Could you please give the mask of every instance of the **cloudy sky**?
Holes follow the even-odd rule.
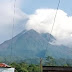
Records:
[[[21,32],[21,31],[25,29],[30,30],[28,29],[33,29],[40,33],[50,33],[51,31],[54,20],[55,14],[56,14],[56,10],[59,0],[16,0],[16,3],[15,0],[0,0],[0,43],[4,42],[6,40],[10,39],[12,36],[13,20],[14,17],[14,26],[13,33],[14,31],[13,36],[14,36]],[[57,40],[52,42],[54,43],[53,44],[61,45],[59,44],[61,44],[69,46],[68,45],[70,46],[72,42],[72,5],[71,7],[72,0],[60,0],[60,3],[59,10],[58,10],[55,22],[52,34]],[[14,13],[14,1],[15,3],[15,16]]]

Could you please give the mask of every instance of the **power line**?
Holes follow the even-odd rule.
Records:
[[[52,33],[54,26],[56,19],[57,14],[60,3],[60,0],[59,1],[56,12],[54,19],[53,26],[52,25],[51,33]]]
[[[15,12],[16,4],[16,0],[14,0],[14,7],[13,5],[14,11],[13,12],[14,16],[13,17],[13,21],[12,32],[11,44],[11,56],[12,58],[13,48],[13,40],[14,30],[15,18]]]
[[[56,19],[57,13],[59,8],[60,2],[60,0],[59,0],[58,5],[56,10],[56,14],[55,15],[54,20],[51,31],[49,35],[49,41],[51,36],[51,35],[53,31]],[[45,56],[47,52],[47,47],[46,49]]]

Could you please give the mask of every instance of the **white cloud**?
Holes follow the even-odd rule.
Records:
[[[25,23],[23,22],[27,20],[26,19],[29,17],[19,9],[19,5],[19,1],[17,0],[18,2],[16,2],[15,15],[14,14],[14,0],[10,1],[12,0],[2,0],[4,1],[0,1],[0,43],[6,40],[11,38],[12,34],[13,20],[13,16],[15,21],[14,22],[15,27],[14,25],[14,35],[18,34],[20,32],[24,29],[23,24]]]
[[[54,20],[55,15],[56,13],[56,9],[37,9],[34,14],[30,15],[29,19],[26,25],[26,29],[29,29],[27,30],[32,29],[33,29],[41,33],[44,33],[49,32],[50,34]],[[56,36],[57,41],[54,41],[55,44],[62,44],[66,45],[72,42],[72,16],[68,16],[67,13],[66,13],[63,11],[59,9],[57,13],[56,19],[54,27],[52,34],[55,38]]]
[[[6,40],[11,38],[12,33],[13,17],[15,18],[14,34],[14,36],[20,32],[24,29],[24,26],[27,30],[32,29],[33,29],[39,32],[40,33],[45,33],[49,32],[50,34],[54,20],[55,15],[56,13],[56,9],[37,9],[34,14],[30,15],[29,16],[25,14],[25,13],[20,10],[21,3],[19,3],[23,0],[18,0],[16,1],[15,16],[14,15],[14,7],[13,9],[14,5],[14,0],[4,0],[0,1],[0,43]],[[62,44],[67,45],[71,45],[72,41],[72,16],[68,16],[67,13],[66,13],[63,11],[59,9],[57,15],[54,27],[52,34],[57,40],[52,42],[54,43],[52,44],[58,44],[58,45]],[[26,24],[24,23],[29,17],[29,19]]]

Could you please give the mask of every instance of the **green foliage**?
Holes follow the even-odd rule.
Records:
[[[39,72],[40,70],[39,66],[37,65],[31,64],[28,69],[29,71],[30,72]]]
[[[65,64],[63,65],[66,67],[69,65]]]
[[[51,66],[56,66],[56,63],[54,58],[50,56],[49,55],[46,59],[46,65]]]
[[[49,66],[68,66],[72,67],[72,59],[63,59],[65,58],[56,59],[51,56],[47,56],[49,57],[46,57],[46,60],[44,65]]]
[[[23,62],[21,63],[15,63],[9,64],[16,69],[16,72],[39,72],[40,70],[39,66],[38,65],[34,65],[34,64],[29,65]]]

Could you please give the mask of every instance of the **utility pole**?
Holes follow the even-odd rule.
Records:
[[[40,58],[40,72],[44,72],[42,70],[42,58]]]

